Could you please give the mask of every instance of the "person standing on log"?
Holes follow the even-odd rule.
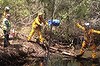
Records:
[[[28,40],[29,42],[36,31],[39,37],[39,43],[42,44],[44,40],[43,35],[42,37],[41,27],[42,29],[44,23],[44,25],[48,23],[44,21],[43,17],[43,13],[41,12],[39,12],[37,17],[35,19],[32,24],[32,28],[27,40]]]
[[[3,31],[4,35],[4,47],[6,47],[10,44],[9,41],[9,35],[11,27],[10,18],[10,14],[6,14],[5,18],[3,19],[2,26]]]
[[[79,23],[76,24],[78,28],[82,29],[84,33],[84,39],[82,43],[82,46],[80,50],[80,54],[77,56],[80,57],[84,54],[85,51],[84,51],[87,46],[89,46],[92,51],[92,58],[95,59],[96,57],[96,44],[94,44],[93,36],[93,32],[94,33],[100,34],[100,31],[92,29],[92,28],[89,22],[85,22],[87,23],[84,23],[84,27],[79,24]]]

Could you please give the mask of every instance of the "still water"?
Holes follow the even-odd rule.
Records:
[[[48,59],[43,58],[45,59],[42,59],[34,64],[33,66],[100,66],[100,65],[99,61],[98,63],[91,62],[93,61],[83,60],[78,60],[70,58],[71,59],[67,58],[57,57],[59,56],[55,57],[50,57],[48,61],[46,60]]]

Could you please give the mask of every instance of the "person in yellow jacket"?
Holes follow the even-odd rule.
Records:
[[[4,10],[3,16],[1,17],[5,18],[7,14],[11,14],[9,12],[10,9],[7,5]]]
[[[42,35],[41,28],[43,25],[44,23],[44,25],[48,23],[44,21],[43,17],[43,13],[39,12],[37,17],[35,19],[32,24],[32,28],[27,40],[30,41],[32,36],[33,36],[36,31],[39,36],[39,42],[42,43],[43,43],[44,39]]]
[[[92,29],[90,25],[90,23],[86,23],[84,24],[85,26],[84,27],[82,26],[78,23],[76,24],[78,28],[82,29],[84,32],[84,40],[82,44],[82,46],[80,50],[80,54],[77,56],[82,56],[84,53],[85,52],[84,49],[88,46],[91,48],[92,52],[92,58],[95,59],[96,57],[96,45],[94,43],[93,37],[93,33],[95,33],[100,34],[100,31]]]
[[[2,22],[5,17],[6,19],[6,15],[9,14],[11,13],[9,13],[10,9],[7,5],[4,9],[4,11],[2,15],[2,19],[1,17],[0,22]]]

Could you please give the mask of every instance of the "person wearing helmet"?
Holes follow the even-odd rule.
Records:
[[[4,18],[2,23],[2,27],[4,34],[4,47],[7,47],[9,44],[9,33],[11,28],[11,24],[9,20],[10,20],[10,14],[6,14],[5,18]]]
[[[4,10],[3,17],[5,18],[7,14],[11,14],[9,12],[10,9],[7,5]]]
[[[44,20],[43,17],[43,13],[39,12],[37,17],[35,19],[32,24],[32,28],[27,40],[30,41],[32,36],[33,36],[36,31],[39,36],[39,42],[42,43],[43,43],[44,39],[42,35],[41,28],[43,25],[44,23],[44,25],[47,24]]]
[[[78,23],[77,22],[76,26],[81,29],[83,30],[84,34],[84,41],[82,42],[82,46],[80,50],[80,54],[76,57],[81,57],[84,53],[85,51],[84,50],[88,45],[92,51],[92,58],[95,59],[96,57],[96,45],[94,43],[93,37],[93,33],[95,33],[100,34],[100,31],[92,29],[90,23],[84,23],[84,27],[82,26]]]

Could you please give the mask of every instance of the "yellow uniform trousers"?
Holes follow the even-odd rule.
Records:
[[[36,31],[39,37],[39,41],[42,42],[44,41],[44,39],[42,35],[41,29],[38,27],[36,28],[32,28],[32,29],[28,37],[28,40],[29,42]]]
[[[92,57],[93,59],[96,58],[96,50],[95,52],[96,48],[96,46],[97,45],[93,44],[89,46],[92,51]],[[89,44],[85,41],[83,41],[82,46],[80,50],[80,54],[84,54],[85,51],[84,50],[88,45]]]

